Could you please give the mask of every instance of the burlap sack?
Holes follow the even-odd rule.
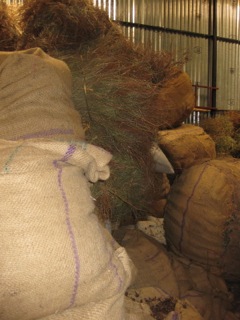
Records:
[[[178,301],[175,307],[175,310],[169,313],[169,315],[164,319],[167,320],[173,320],[181,318],[179,319],[183,320],[204,320],[202,316],[201,316],[193,305],[186,300],[187,301]]]
[[[152,108],[158,108],[159,120],[159,125],[160,129],[169,129],[174,128],[180,126],[185,119],[190,115],[195,105],[195,98],[193,90],[191,81],[189,75],[185,72],[180,72],[179,75],[166,81],[159,91],[159,94],[153,104]]]
[[[194,125],[185,124],[175,129],[169,130],[162,130],[158,132],[158,142],[160,147],[164,152],[167,157],[171,163],[176,173],[181,173],[185,169],[197,164],[216,158],[216,149],[215,144],[212,138],[207,134],[206,134],[202,128]]]
[[[171,253],[172,259],[172,267],[176,276],[177,281],[179,288],[180,299],[184,299],[188,301],[196,308],[203,318],[205,320],[214,320],[212,319],[224,320],[228,310],[231,310],[233,298],[229,291],[225,282],[222,278],[211,273],[203,267],[194,264],[189,259],[179,258],[175,255]]]
[[[212,274],[200,266],[185,258],[180,258],[153,239],[136,230],[126,230],[126,234],[123,239],[123,243],[136,268],[139,270],[135,280],[127,290],[127,296],[136,302],[150,305],[152,310],[149,314],[152,315],[154,310],[161,320],[160,315],[165,314],[172,311],[167,319],[178,319],[177,316],[183,319],[201,319],[201,317],[205,320],[224,320],[232,306],[232,297],[224,280],[220,277]],[[171,318],[170,315],[175,316]]]
[[[140,289],[128,290],[129,299],[132,299],[137,306],[138,303],[139,307],[144,308],[145,316],[144,320],[149,319],[176,320],[174,319],[189,320],[205,320],[198,311],[195,306],[185,299],[181,300],[173,298],[168,296],[158,288],[152,287],[146,287]],[[211,318],[211,320],[216,319],[220,320],[224,318]],[[148,306],[149,310],[145,307]],[[146,302],[148,303],[146,306]]]
[[[0,184],[1,191],[0,198],[0,244],[1,248],[0,271],[0,319],[4,320],[57,319],[112,320],[125,319],[124,300],[124,293],[131,280],[131,267],[128,256],[122,247],[116,248],[103,231],[94,212],[94,200],[91,195],[88,181],[92,183],[109,178],[109,172],[108,163],[112,156],[102,149],[85,143],[71,143],[40,140],[10,141],[0,140],[0,163],[1,167]]]
[[[168,255],[166,249],[160,243],[144,234],[141,230],[127,230],[126,234],[121,243],[123,245],[138,271],[135,279],[130,288],[137,289],[147,287],[157,287],[170,296],[175,297],[179,297],[179,290],[174,272],[171,266],[171,259]]]
[[[34,48],[25,51],[5,52],[0,52],[0,71],[1,75],[0,88],[0,139],[16,140],[21,139],[44,138],[53,138],[69,140],[84,139],[84,134],[79,113],[75,110],[72,101],[72,82],[70,70],[64,62],[53,58],[46,54],[39,48]]]
[[[164,217],[165,223],[165,236],[170,247],[173,251],[190,259],[194,262],[202,265],[215,274],[221,275],[228,280],[239,280],[240,278],[240,196],[239,188],[240,180],[240,164],[239,159],[228,159],[212,160],[199,165],[193,166],[182,173],[174,182],[170,191]]]

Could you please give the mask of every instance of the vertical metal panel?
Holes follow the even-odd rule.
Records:
[[[193,0],[118,0],[117,3],[112,1],[111,10],[115,12],[116,20],[120,20],[129,22],[133,22],[153,26],[157,26],[180,30],[204,33],[208,33],[208,22],[209,5],[208,1],[200,0],[197,1]],[[208,85],[208,40],[196,37],[192,37],[175,33],[159,32],[138,28],[122,27],[123,34],[131,41],[137,44],[142,44],[146,47],[151,48],[155,51],[166,51],[171,52],[176,60],[180,60],[187,51],[189,58],[189,62],[184,66],[184,70],[189,74],[193,84]],[[198,99],[197,104],[200,106],[208,106],[207,96],[208,96],[206,89],[198,88]],[[102,8],[111,8],[106,2],[109,0],[95,0],[95,3]],[[112,12],[108,12],[110,17],[113,16]]]
[[[103,10],[105,10],[108,14],[110,18],[112,18],[113,12],[113,6],[114,2],[111,0],[93,0],[93,5],[98,7]],[[116,6],[116,1],[115,3],[115,8]]]
[[[219,42],[218,47],[218,81],[217,86],[218,84],[219,89],[217,93],[217,104],[218,108],[229,110],[233,109],[240,110],[240,89],[239,91],[240,83],[240,72],[239,68],[240,62],[240,48],[238,44],[234,44],[222,42]]]
[[[121,0],[117,1],[117,10],[116,19],[128,22],[136,22],[136,23],[181,30],[204,33],[208,33],[208,25],[209,13],[208,15],[209,6],[208,1],[204,0],[192,1],[194,0]]]
[[[208,1],[204,0],[145,0],[94,0],[93,3],[108,12],[110,18],[127,22],[132,22],[149,25],[187,31],[204,33],[207,34],[208,30],[209,9],[209,5]]]
[[[240,1],[238,0],[218,0],[218,36],[232,39],[236,39],[239,40],[240,22]]]
[[[4,3],[5,1],[7,5],[22,5],[24,1],[25,0],[4,0]]]
[[[107,11],[110,18],[114,20],[118,20],[183,31],[187,31],[204,34],[208,34],[209,20],[209,0],[93,0],[93,4]],[[133,42],[142,44],[147,47],[151,47],[154,51],[170,51],[178,61],[184,52],[188,52],[190,60],[185,66],[185,70],[189,75],[193,84],[208,85],[208,67],[209,63],[208,58],[208,40],[201,38],[175,33],[159,32],[136,28],[123,27],[123,32],[125,36]],[[224,109],[235,109],[240,110],[240,73],[239,69],[240,61],[240,48],[239,44],[223,42],[218,41],[217,82],[219,89],[217,92],[217,107]],[[218,12],[217,21],[217,35],[220,37],[240,40],[240,0],[217,0],[217,8]],[[206,89],[199,89],[197,105],[208,105]],[[25,0],[5,0],[6,4],[17,5],[22,4]]]

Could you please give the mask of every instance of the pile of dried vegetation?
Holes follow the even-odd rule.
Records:
[[[217,116],[213,118],[209,118],[205,119],[201,122],[201,125],[206,132],[212,137],[216,144],[216,150],[219,155],[232,155],[233,157],[240,158],[240,113],[236,111],[232,111],[230,112],[226,112],[225,114]]]
[[[154,103],[161,87],[166,80],[177,75],[181,70],[178,64],[173,60],[171,55],[166,53],[157,54],[139,47],[135,48],[122,35],[117,26],[113,26],[105,36],[95,42],[94,47],[90,47],[87,53],[81,52],[60,57],[70,66],[73,77],[73,100],[82,117],[84,125],[88,129],[86,133],[88,141],[100,145],[114,154],[111,168],[112,172],[110,179],[105,183],[94,186],[94,192],[98,201],[98,205],[105,216],[111,216],[113,220],[121,221],[128,216],[132,217],[134,221],[146,216],[149,211],[149,206],[152,201],[153,195],[156,195],[159,179],[153,169],[154,163],[149,151],[161,124],[161,117],[162,111],[161,107],[153,109]]]
[[[87,140],[112,152],[111,175],[110,179],[93,187],[93,192],[97,202],[97,206],[102,217],[121,222],[128,216],[135,220],[148,214],[153,195],[156,197],[159,179],[153,169],[153,161],[150,150],[157,132],[162,125],[162,115],[168,112],[166,105],[160,105],[156,108],[156,101],[162,87],[170,80],[178,77],[182,72],[182,66],[186,61],[184,55],[182,61],[175,61],[170,53],[162,52],[154,52],[133,44],[124,37],[119,26],[110,20],[106,12],[94,6],[89,0],[25,0],[18,13],[19,24],[22,32],[18,44],[18,49],[25,49],[38,46],[54,57],[64,60],[71,69],[73,77],[73,97],[75,104],[81,115],[86,131]],[[175,111],[171,110],[169,114]]]
[[[19,10],[20,20],[20,25],[22,32],[22,36],[19,43],[19,48],[27,48],[35,46],[40,46],[44,51],[59,50],[74,50],[85,44],[86,42],[93,41],[107,32],[112,25],[106,12],[95,7],[86,0],[64,0],[60,1],[48,0],[25,0]]]
[[[8,7],[4,1],[0,1],[0,51],[14,51],[16,48],[20,33],[19,32],[16,26],[16,22],[14,16],[14,11],[12,8]]]

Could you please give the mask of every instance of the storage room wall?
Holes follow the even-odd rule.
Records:
[[[186,52],[189,58],[189,62],[185,66],[185,70],[189,75],[192,81],[193,85],[210,86],[216,85],[219,89],[216,92],[216,101],[215,106],[220,109],[231,110],[240,110],[239,69],[239,59],[240,42],[239,38],[240,30],[240,0],[93,0],[93,4],[107,11],[111,19],[119,22],[126,37],[136,43],[140,43],[157,51],[165,50],[172,52],[176,59],[180,59]],[[197,90],[196,106],[212,106],[211,90],[199,87]],[[216,34],[216,55],[212,55],[213,43],[213,6],[215,2],[217,15]],[[19,5],[25,0],[5,0],[9,4]],[[213,74],[212,69],[216,62],[216,83],[213,85]]]
[[[212,67],[216,60],[216,85],[218,88],[216,95],[216,107],[220,109],[232,110],[230,109],[240,110],[239,70],[239,34],[240,0],[94,0],[94,4],[108,11],[111,18],[117,21],[121,24],[124,34],[132,41],[136,43],[140,43],[157,51],[165,50],[171,51],[178,60],[185,51],[189,57],[189,62],[185,65],[185,70],[191,78],[193,84],[212,87]],[[211,106],[210,95],[211,91],[205,88],[198,88],[198,97],[197,106]],[[212,55],[213,28],[213,7],[214,1],[216,5],[217,15],[216,35],[217,49],[216,57]]]

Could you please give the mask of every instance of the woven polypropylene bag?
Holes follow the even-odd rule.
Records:
[[[81,143],[72,144],[47,140],[10,141],[0,140],[0,191],[0,244],[1,248],[0,271],[0,320],[27,320],[48,317],[55,319],[72,319],[76,310],[78,319],[101,320],[120,320],[125,319],[124,302],[124,293],[131,280],[131,269],[128,257],[124,249],[120,247],[115,249],[110,237],[106,237],[94,211],[94,200],[91,195],[89,184],[109,178],[109,170],[108,163],[112,156],[104,150],[92,145]],[[70,316],[64,318],[60,315],[65,314]]]

